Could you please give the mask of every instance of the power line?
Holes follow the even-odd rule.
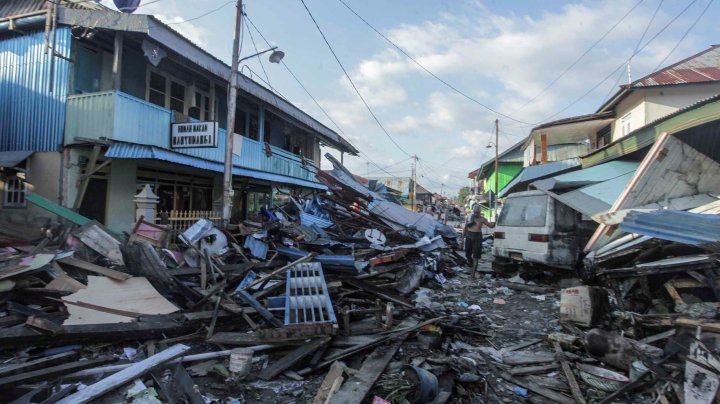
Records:
[[[706,6],[695,20],[685,32],[679,40],[662,61],[658,63],[658,64],[653,71],[657,71],[665,62],[670,56],[678,47],[683,41],[689,33],[696,25],[699,21],[705,14],[710,6],[714,0],[709,0]]]
[[[331,52],[334,58],[339,65],[345,76],[368,111],[385,134],[398,149],[408,156],[412,155],[400,146],[384,127],[370,107],[352,80],[349,74],[338,57],[318,23],[307,6],[304,0],[300,0],[303,6],[312,20],[318,31]]]
[[[375,32],[386,41],[389,43],[419,67],[434,78],[455,92],[474,103],[494,113],[495,114],[516,122],[527,125],[532,125],[532,124],[512,117],[490,107],[477,100],[477,99],[460,90],[431,71],[418,61],[406,51],[383,34],[353,9],[343,0],[338,0],[350,11]],[[300,0],[304,3],[304,0]]]
[[[548,84],[538,93],[529,100],[527,101],[516,110],[513,112],[517,112],[521,110],[529,104],[533,102],[540,96],[556,83],[566,74],[571,70],[592,50],[623,21],[645,0],[640,0],[631,8],[611,27],[598,39],[576,59],[559,75]]]
[[[637,52],[640,45],[645,37],[656,17],[661,7],[665,0],[660,0],[657,7],[654,12],[651,18],[645,28],[634,49],[633,54]],[[617,86],[624,75],[624,72],[620,72],[614,84],[610,87],[608,92],[602,100],[603,105],[607,101],[612,94],[613,91]],[[631,64],[632,56],[627,63]]]
[[[649,40],[640,48],[608,75],[595,85],[589,90],[559,111],[543,119],[541,122],[545,122],[550,119],[560,114],[573,106],[596,89],[616,73],[619,69],[623,68],[630,59],[641,52],[663,32],[691,7],[697,0],[692,0],[689,4]]]
[[[258,61],[264,74],[268,84],[272,90],[272,86],[270,84],[270,80],[261,58],[258,58]],[[245,29],[246,28],[251,40],[251,42],[254,48],[256,53],[259,53],[259,51],[254,40],[253,34],[252,33],[249,27],[248,28],[246,23],[245,25]],[[244,17],[244,12],[243,15]]]
[[[214,9],[202,14],[192,18],[181,21],[175,22],[169,22],[165,24],[167,25],[174,25],[181,24],[197,20],[214,13],[220,10],[226,6],[230,4],[235,3],[235,0],[232,0],[225,3]]]
[[[307,88],[284,61],[280,61],[294,79],[311,99],[316,105],[333,124],[337,128],[340,133],[344,135],[346,139],[360,154],[364,156],[364,160],[378,168],[382,171],[391,176],[393,175],[386,171],[376,163],[365,153],[358,148],[353,144],[339,125],[322,106],[315,97],[311,94]],[[271,44],[259,29],[246,14],[245,19],[250,25],[260,36],[267,45],[267,46],[271,46]]]

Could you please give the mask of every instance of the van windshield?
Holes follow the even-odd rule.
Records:
[[[546,216],[548,199],[548,195],[535,195],[533,196],[528,196],[509,198],[504,205],[498,218],[498,225],[503,226],[530,227],[544,227],[546,222]]]

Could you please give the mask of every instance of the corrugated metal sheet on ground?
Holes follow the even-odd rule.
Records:
[[[182,165],[213,171],[220,172],[224,172],[224,165],[220,163],[208,161],[199,158],[193,157],[156,147],[123,143],[115,143],[110,146],[105,154],[106,157],[117,158],[140,159],[149,159],[160,160]],[[317,183],[300,179],[235,167],[233,170],[233,175],[248,177],[274,182],[283,183],[318,189],[327,189],[324,185]]]
[[[626,216],[619,228],[625,232],[639,234],[656,238],[700,247],[715,252],[720,252],[720,216],[709,214],[699,214],[681,211],[669,210],[659,210],[646,213],[632,212]]]
[[[65,116],[65,104],[69,86],[70,72],[70,62],[58,56],[54,61],[53,85],[50,89],[51,75],[51,55],[45,53],[44,31],[33,31],[23,35],[0,39],[0,151],[32,150],[37,151],[56,151],[62,145]],[[69,27],[58,27],[56,31],[57,40],[55,51],[66,58],[70,57],[71,36]]]
[[[499,196],[504,197],[511,190],[515,187],[524,183],[528,183],[534,180],[543,178],[553,174],[571,170],[580,167],[580,160],[576,158],[571,159],[526,167],[504,188],[500,191]]]

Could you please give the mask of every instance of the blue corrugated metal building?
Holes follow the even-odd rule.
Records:
[[[2,168],[29,189],[19,191],[2,184],[2,196],[32,191],[119,230],[129,230],[135,218],[134,194],[148,184],[160,198],[158,210],[217,211],[222,191],[222,173],[227,132],[234,134],[233,158],[236,194],[233,215],[242,219],[271,204],[277,190],[290,188],[325,189],[315,179],[315,167],[320,165],[320,144],[354,155],[358,151],[345,139],[270,90],[242,75],[236,83],[239,89],[235,126],[230,132],[226,126],[229,67],[152,16],[120,13],[90,1],[48,7],[44,0],[8,0],[0,8],[0,75],[0,152],[28,151],[29,157],[14,167]],[[35,228],[43,219],[32,207],[3,204],[0,220],[12,217],[18,227]],[[185,130],[200,130],[198,134],[184,135],[176,131],[177,137],[192,143],[186,148],[171,140],[171,131],[180,123]]]

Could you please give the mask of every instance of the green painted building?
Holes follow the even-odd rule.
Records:
[[[473,202],[471,204],[478,203],[482,204],[484,216],[492,219],[492,213],[488,206],[487,197],[489,191],[495,194],[499,191],[495,188],[495,181],[497,175],[499,190],[501,190],[523,170],[523,152],[522,147],[524,140],[507,149],[498,156],[498,173],[495,172],[495,159],[494,157],[486,161],[477,169],[469,173],[468,176],[473,182]]]

